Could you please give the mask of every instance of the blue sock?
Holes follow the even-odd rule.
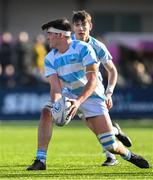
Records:
[[[131,158],[131,151],[127,150],[127,153],[125,155],[121,155],[121,156],[123,159],[128,160]]]
[[[39,149],[37,150],[36,159],[38,159],[42,162],[45,163],[46,161],[46,151],[41,149]]]

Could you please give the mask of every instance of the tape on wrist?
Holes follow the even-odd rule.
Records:
[[[110,93],[113,94],[114,88],[114,86],[112,85],[108,85],[106,90],[106,94]]]

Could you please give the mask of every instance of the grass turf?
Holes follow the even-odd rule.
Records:
[[[105,157],[102,153],[101,147],[95,137],[85,126],[83,122],[73,121],[68,126],[62,127],[54,127],[53,138],[49,146],[48,154],[47,159],[47,171],[37,171],[33,172],[25,170],[27,166],[31,164],[34,158],[36,150],[37,144],[37,121],[28,121],[24,122],[18,121],[1,121],[0,124],[0,179],[47,179],[110,179],[114,180],[123,179],[146,179],[148,180],[153,179],[153,168],[145,169],[141,169],[128,162],[125,161],[118,156],[117,157],[120,162],[117,166],[111,167],[102,167],[101,164],[105,159]],[[150,164],[153,164],[153,121],[149,121],[118,121],[122,128],[131,138],[133,142],[133,146],[130,148],[132,151],[144,156],[145,158],[149,160]]]

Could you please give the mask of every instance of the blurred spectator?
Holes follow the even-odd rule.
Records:
[[[136,60],[132,63],[133,67],[132,65],[132,70],[131,72],[133,76],[132,81],[133,79],[133,84],[143,86],[147,86],[152,84],[152,79],[151,74],[150,76],[148,72],[147,72],[145,67],[144,64],[143,64],[137,60]]]
[[[0,38],[0,87],[4,87],[13,88],[17,86],[32,87],[38,86],[42,87],[48,85],[48,83],[44,77],[44,57],[50,50],[47,45],[46,40],[43,34],[38,34],[33,44],[29,39],[29,36],[27,32],[24,31],[19,33],[17,40],[14,42],[11,32],[4,32]],[[127,87],[135,85],[143,87],[149,86],[153,85],[153,43],[149,43],[149,49],[147,48],[143,49],[143,47],[135,49],[130,48],[122,45],[115,44],[109,43],[111,44],[107,44],[113,57],[113,60],[116,66],[119,73],[118,76],[117,87]],[[100,69],[103,75],[104,84],[106,85],[105,79],[107,79],[107,73],[101,66]],[[101,36],[97,38],[102,41],[103,40]]]
[[[33,64],[32,59],[32,54],[31,43],[29,41],[29,37],[28,33],[23,31],[24,32],[20,32],[17,40],[15,44],[14,51],[15,49],[14,53],[16,70],[17,74],[21,74],[20,75],[24,73],[24,74],[28,74],[32,72],[32,68]]]
[[[13,65],[11,64],[10,64],[6,66],[4,74],[0,77],[2,77],[1,80],[1,84],[3,87],[10,88],[14,88],[17,84],[17,77],[15,73],[15,69]]]
[[[5,71],[6,66],[12,64],[13,64],[13,43],[12,45],[13,39],[12,34],[8,32],[4,32],[2,36],[2,41],[0,47],[0,60],[1,72],[2,70],[1,74],[3,74]]]
[[[141,50],[136,50],[130,49],[126,47],[121,46],[120,49],[120,53],[121,55],[119,63],[119,68],[121,73],[125,79],[128,86],[139,86],[144,87],[152,85],[153,80],[151,74],[151,70],[149,73],[149,66],[152,67],[151,64],[153,65],[153,62],[150,61],[148,61],[152,63],[148,66],[147,59],[145,55],[144,57],[144,52]]]
[[[32,47],[30,42],[29,41],[29,37],[28,33],[23,31],[19,33],[18,39],[15,45],[15,49],[14,53],[15,61],[16,72],[19,77],[19,84],[25,86],[33,86],[37,84],[37,80],[32,73],[32,71],[34,64],[32,57]]]
[[[142,62],[145,66],[147,71],[152,77],[153,80],[153,49],[152,51],[144,52],[143,53],[143,61]]]
[[[33,46],[33,56],[35,64],[34,70],[34,74],[38,76],[42,81],[45,81],[44,74],[44,59],[47,53],[47,50],[45,45],[46,43],[46,39],[44,35],[40,34],[36,37],[35,42]]]

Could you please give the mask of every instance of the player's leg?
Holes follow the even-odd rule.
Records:
[[[116,158],[115,154],[110,153],[112,152],[106,151],[104,150],[102,146],[102,152],[104,152],[106,157],[106,159],[102,164],[102,166],[113,166],[118,164],[119,163],[117,159]],[[85,121],[87,125],[91,130],[93,133],[94,131],[94,127],[92,125],[91,121],[87,120],[88,121]]]
[[[149,163],[142,157],[133,153],[129,150],[119,141],[115,139],[115,136],[113,132],[113,126],[112,126],[110,118],[108,113],[105,114],[100,116],[97,116],[92,118],[88,118],[88,122],[90,120],[94,128],[95,134],[99,140],[104,149],[114,154],[118,154],[124,159],[132,163],[141,168],[149,168]]]
[[[46,158],[48,146],[51,138],[52,133],[52,129],[53,125],[51,115],[49,108],[44,107],[41,113],[38,129],[38,145],[36,154],[36,158],[33,163],[33,164],[28,167],[27,170],[45,170],[46,168]]]
[[[117,123],[113,121],[112,120],[113,126],[113,130],[115,134],[115,135],[119,141],[121,141],[123,144],[124,145],[127,147],[130,147],[132,144],[132,142],[128,136],[126,135],[125,134],[121,129],[118,123]],[[116,156],[108,151],[105,151],[106,159],[104,163],[102,163],[102,166],[113,166],[118,164],[119,163],[117,159],[116,160]]]
[[[90,122],[92,125],[93,131],[94,133],[97,137],[104,150],[108,151],[114,154],[118,154],[124,159],[132,163],[141,168],[149,168],[149,165],[147,161],[142,157],[134,154],[124,146],[121,142],[116,139],[113,129],[113,126],[107,109],[106,106],[105,102],[99,99],[96,99],[92,98],[94,99],[89,99],[84,103],[80,106],[80,111],[81,109],[87,121],[91,121]],[[94,109],[93,107],[94,104]]]
[[[113,126],[113,130],[115,134],[115,135],[119,141],[121,141],[123,144],[124,145],[127,147],[131,147],[132,143],[132,142],[128,136],[126,135],[125,134],[121,129],[118,123],[117,123],[113,121],[112,122]],[[118,164],[119,163],[117,159],[116,160],[116,156],[108,151],[105,151],[106,159],[106,160],[103,164],[102,162],[102,166],[113,166]]]

